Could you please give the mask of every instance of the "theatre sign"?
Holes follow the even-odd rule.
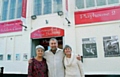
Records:
[[[22,21],[20,20],[13,20],[15,21],[4,22],[0,23],[0,34],[3,33],[15,32],[22,31],[22,26],[19,24],[22,24]]]
[[[117,7],[113,7],[98,9],[83,11],[78,11],[74,13],[75,17],[75,23],[76,25],[81,24],[86,24],[100,22],[112,21],[116,20],[120,20],[120,14],[119,16],[120,10],[120,6],[115,6]]]

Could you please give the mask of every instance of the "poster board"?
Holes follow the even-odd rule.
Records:
[[[103,24],[91,24],[90,26],[90,24],[86,27],[76,27],[76,37],[77,53],[81,54],[82,56],[83,54],[83,63],[86,76],[87,75],[99,75],[97,74],[105,75],[118,74],[116,75],[120,74],[120,70],[118,69],[120,69],[119,64],[120,66],[120,58],[119,53],[120,55],[120,49],[119,51],[120,47],[119,45],[120,43],[120,36],[119,32],[120,34],[119,25],[120,23],[109,23],[111,24],[107,23],[108,24],[101,23]],[[86,59],[86,55],[82,52],[84,52],[83,46],[81,45],[91,43],[90,39],[92,38],[93,36],[95,39],[97,53],[97,57],[92,57],[91,59],[90,54],[88,58],[88,55]],[[108,48],[108,42],[106,41],[110,40],[110,42],[113,46],[113,48],[109,49],[109,53],[106,54],[106,50],[107,51],[105,47],[107,46]],[[88,41],[82,42],[87,38]],[[115,50],[114,48],[115,45]],[[89,46],[88,48],[90,48]],[[86,42],[88,43],[85,43]]]

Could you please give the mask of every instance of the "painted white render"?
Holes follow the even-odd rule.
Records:
[[[21,32],[17,32],[7,33],[0,34],[0,54],[3,54],[3,61],[0,61],[0,67],[3,66],[4,68],[4,73],[21,74],[27,74],[28,61],[31,57],[32,45],[31,33],[36,30],[45,27],[57,27],[63,29],[64,29],[65,33],[63,37],[63,46],[66,44],[70,45],[75,53],[79,54],[82,56],[83,56],[82,47],[82,38],[87,38],[94,37],[96,38],[97,50],[97,58],[83,58],[83,62],[85,74],[120,74],[120,66],[119,68],[120,62],[120,56],[118,57],[104,57],[103,38],[105,36],[111,36],[116,35],[118,36],[119,44],[120,45],[120,20],[114,21],[105,22],[88,24],[79,25],[75,25],[74,19],[75,5],[74,6],[75,2],[74,0],[69,0],[69,14],[68,12],[70,22],[71,22],[70,26],[68,26],[67,22],[65,19],[65,14],[62,16],[58,16],[57,13],[45,15],[37,16],[37,19],[33,20],[31,18],[32,14],[33,16],[32,2],[34,0],[28,1],[27,6],[27,12],[26,23],[27,29],[25,32],[23,27],[23,29]],[[15,55],[17,54],[20,54],[20,61],[16,61],[15,59]],[[28,59],[26,60],[23,59],[23,55],[24,53],[28,54]],[[8,61],[7,59],[7,55],[10,54],[11,54],[11,61]],[[63,12],[65,12],[65,6],[63,6]],[[65,1],[63,0],[63,4],[65,4]],[[48,22],[48,24],[46,24],[46,19]],[[120,46],[118,47],[120,48]]]

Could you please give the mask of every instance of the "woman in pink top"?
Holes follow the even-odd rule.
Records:
[[[46,61],[43,57],[44,51],[44,47],[40,45],[36,46],[36,53],[38,55],[34,58],[33,58],[31,63],[29,63],[28,72],[28,77],[48,77],[48,70],[47,66]]]

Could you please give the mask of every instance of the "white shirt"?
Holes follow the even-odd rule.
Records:
[[[57,48],[57,50],[55,54],[54,54],[49,50],[48,49],[45,53],[45,56],[44,56],[47,62],[49,74],[47,75],[50,77],[64,77],[64,67],[63,62],[64,54],[62,49]]]
[[[83,69],[82,62],[78,60],[77,59],[76,57],[78,56],[72,53],[71,56],[71,58],[67,58],[66,55],[64,59],[65,71],[65,77],[85,77],[84,74]]]

